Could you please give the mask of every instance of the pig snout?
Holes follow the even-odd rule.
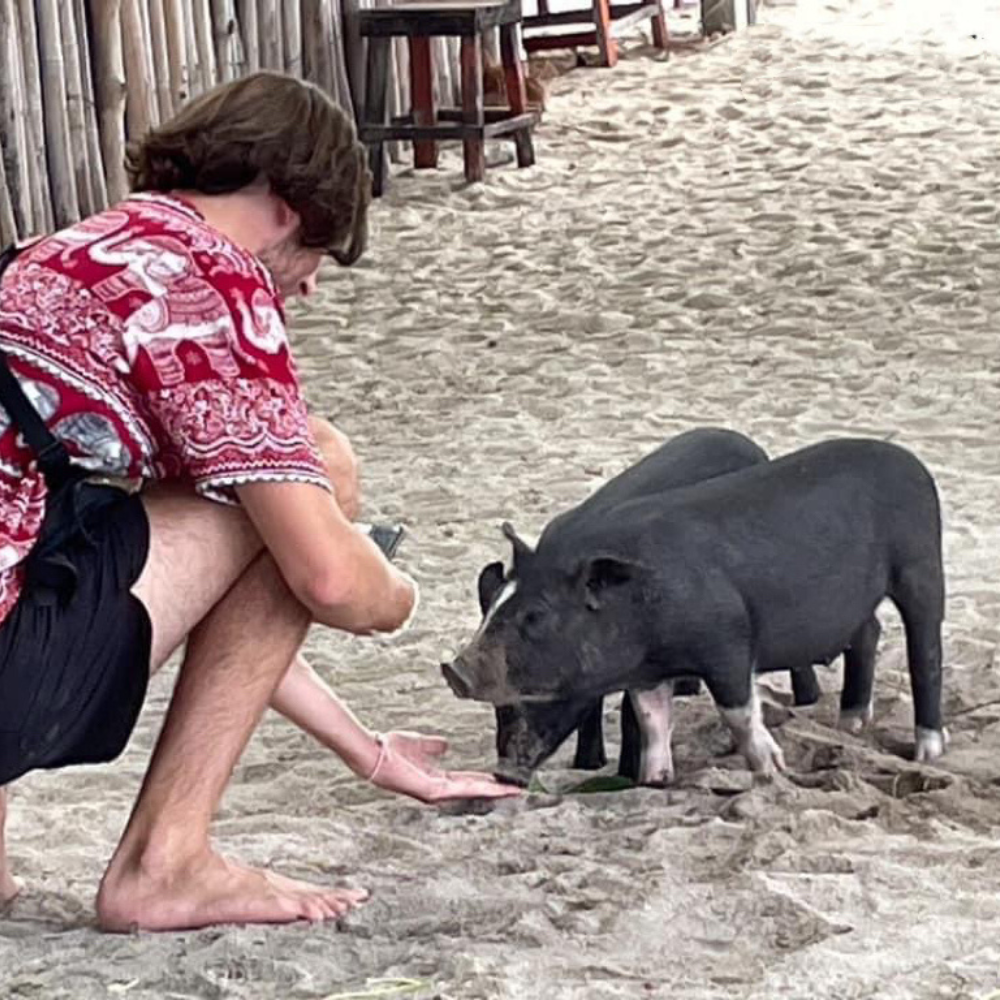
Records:
[[[527,786],[535,770],[556,751],[563,741],[592,707],[592,703],[586,701],[548,702],[496,707],[497,732],[496,736],[497,762],[494,774],[499,781],[523,787]]]
[[[498,704],[508,704],[518,700],[517,694],[509,688],[507,680],[506,659],[502,648],[490,646],[484,649],[481,644],[473,644],[460,652],[451,662],[442,664],[442,674],[456,697]]]
[[[534,769],[521,766],[514,761],[506,760],[500,760],[493,774],[498,782],[523,788],[527,787],[531,779]]]
[[[535,748],[528,745],[534,742],[525,709],[512,706],[496,707],[496,717],[497,729],[496,736],[497,764],[494,775],[499,782],[527,788],[541,755],[532,752]]]
[[[443,676],[454,694],[461,699],[468,699],[472,697],[472,686],[468,678],[464,674],[462,666],[458,660],[453,663],[442,663],[441,668]]]

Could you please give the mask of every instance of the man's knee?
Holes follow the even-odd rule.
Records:
[[[328,473],[336,491],[337,501],[345,515],[352,520],[356,519],[360,512],[360,488],[359,461],[347,436],[324,419],[310,416],[309,420],[310,428],[327,468]]]

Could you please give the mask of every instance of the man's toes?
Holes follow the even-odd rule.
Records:
[[[329,919],[338,919],[346,915],[353,907],[351,903],[339,896],[334,894],[328,894],[323,897],[323,902]]]
[[[330,919],[334,919],[340,915],[319,896],[315,895],[303,897],[300,901],[300,910],[302,918],[311,922],[323,922]]]
[[[324,893],[322,897],[326,906],[331,910],[331,916],[338,918],[343,916],[364,902],[367,898],[367,893],[362,890],[338,890]]]

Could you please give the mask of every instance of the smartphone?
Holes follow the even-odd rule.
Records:
[[[405,528],[398,524],[375,524],[371,525],[359,525],[369,536],[376,545],[380,548],[387,559],[392,560],[405,534]]]

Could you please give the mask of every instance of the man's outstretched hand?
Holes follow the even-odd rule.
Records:
[[[379,737],[381,744],[380,756],[369,780],[378,787],[409,796],[426,803],[436,803],[459,799],[512,797],[521,794],[521,788],[499,782],[491,775],[478,772],[446,771],[438,767],[441,758],[447,750],[449,744],[443,737],[404,732],[390,732]]]

